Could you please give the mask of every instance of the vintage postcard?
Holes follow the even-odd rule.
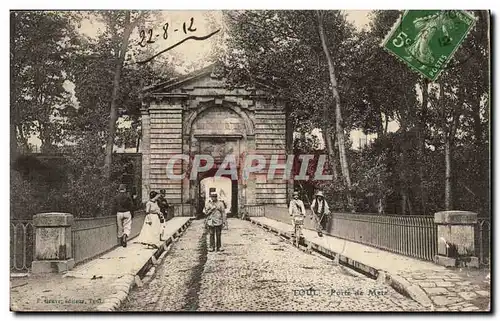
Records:
[[[491,204],[490,156],[491,131],[490,11],[445,10],[321,10],[139,11],[126,10],[66,11],[11,10],[10,23],[10,310],[17,312],[70,311],[169,312],[395,312],[490,312]]]

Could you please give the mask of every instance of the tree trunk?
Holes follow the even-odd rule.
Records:
[[[349,168],[345,148],[344,132],[343,131],[340,97],[338,92],[337,83],[334,66],[326,42],[323,24],[323,19],[320,12],[316,11],[318,22],[319,33],[323,50],[328,64],[329,74],[335,106],[335,113],[336,133],[339,149],[339,155],[341,170],[346,188],[347,192],[348,205],[351,211],[354,211],[354,202],[351,193],[352,187]]]
[[[137,136],[136,145],[136,153],[139,153],[140,149],[141,140],[141,136],[139,136],[138,138]]]
[[[11,116],[10,133],[10,148],[11,162],[16,160],[18,153],[17,134],[16,129],[16,125]]]
[[[399,145],[401,149],[399,173],[401,188],[401,201],[402,215],[413,215],[409,182],[413,180],[410,170],[411,166],[409,162],[411,158],[409,152],[412,148],[414,140],[412,128],[408,129],[413,123],[414,115],[412,112],[415,108],[406,104],[399,107],[399,111],[400,117],[399,117],[402,139]]]
[[[16,104],[17,92],[17,82],[15,78],[14,56],[16,53],[15,46],[16,24],[16,13],[11,11],[10,18],[10,51],[11,55],[10,56],[11,62],[10,66],[11,76],[11,85],[10,108],[10,158],[11,164],[17,159],[18,151],[17,137],[17,133],[18,107]]]
[[[451,156],[451,147],[452,141],[451,143],[451,138],[447,136],[445,139],[445,166],[446,164],[445,171],[445,210],[451,210],[453,206],[452,189],[452,179]]]
[[[478,148],[483,144],[482,137],[482,125],[480,115],[480,100],[476,103],[472,104],[473,114],[473,120],[474,136],[475,140],[474,141],[477,148]]]
[[[376,119],[377,137],[381,139],[382,138],[384,137],[384,128],[383,124],[382,113],[378,111]]]
[[[407,184],[408,180],[407,161],[407,152],[408,154],[406,142],[408,141],[407,134],[406,124],[401,121],[401,131],[403,135],[404,142],[401,143],[400,164],[400,173],[399,173],[401,188],[400,192],[401,194],[401,207],[402,215],[407,215],[407,205],[409,201],[408,191]]]
[[[418,123],[418,144],[419,166],[420,191],[421,197],[421,205],[422,215],[427,215],[427,210],[426,206],[427,204],[427,197],[425,183],[425,120],[427,111],[428,99],[428,87],[429,81],[425,78],[422,85],[422,101],[421,112]]]
[[[336,157],[334,149],[334,141],[332,138],[332,133],[327,123],[323,127],[323,134],[325,142],[325,144],[328,155],[329,164],[331,168],[333,174],[333,178],[336,182],[338,179],[338,175],[336,163]]]
[[[23,128],[22,124],[17,123],[19,124],[14,125],[15,127],[14,133],[16,141],[16,144],[17,154],[28,151],[28,139],[25,134]]]
[[[104,168],[104,172],[107,180],[111,181],[111,169],[113,149],[116,132],[116,121],[118,120],[117,105],[117,101],[121,75],[129,41],[129,40],[133,27],[130,20],[130,11],[127,11],[125,15],[125,23],[120,50],[116,62],[113,82],[113,86],[110,109],[110,117],[108,127],[108,135],[106,145],[106,151]]]
[[[406,192],[402,190],[401,193],[401,206],[402,212],[400,213],[404,216],[405,215],[407,215],[406,207],[408,196]]]
[[[388,131],[388,128],[389,118],[386,114],[385,116],[385,124],[384,133],[383,131],[384,136],[387,135]]]
[[[338,149],[336,137],[336,132],[334,131],[329,130],[330,135],[329,138],[331,148],[332,156],[332,166],[333,176],[335,180],[338,180],[339,175],[338,172],[338,159],[336,155],[335,154],[335,150]]]
[[[452,165],[453,151],[455,139],[456,134],[458,129],[460,116],[464,102],[462,98],[457,106],[453,107],[453,117],[449,132],[445,132],[445,210],[452,210],[453,206],[453,179],[452,175],[453,171]],[[443,121],[446,122],[446,118],[444,117]],[[444,106],[440,107],[444,110]],[[444,93],[442,98],[444,100]]]
[[[54,141],[53,132],[51,129],[50,119],[48,119],[48,117],[39,117],[42,118],[47,118],[42,121],[40,119],[39,122],[39,138],[41,142],[40,149],[41,153],[53,153],[55,150],[55,145],[53,141]]]

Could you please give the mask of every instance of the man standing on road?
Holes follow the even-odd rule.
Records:
[[[296,190],[293,193],[293,198],[290,202],[289,207],[289,214],[292,218],[292,224],[293,234],[295,231],[295,217],[298,216],[305,216],[306,211],[303,203],[299,198],[299,194]]]
[[[324,198],[324,195],[322,191],[318,191],[316,194],[314,199],[311,205],[311,210],[312,212],[311,217],[316,223],[316,228],[319,236],[322,236],[322,230],[325,230],[326,228],[328,217],[330,214],[330,210],[328,204]]]
[[[209,250],[211,252],[215,251],[214,250],[222,252],[223,250],[221,247],[221,235],[222,227],[224,223],[224,216],[225,206],[221,201],[217,199],[217,192],[210,192],[211,201],[206,204],[204,211],[207,217],[206,222],[207,227],[208,225],[210,235]]]
[[[165,189],[161,189],[159,198],[157,202],[160,209],[160,211],[163,217],[164,218],[160,217],[160,223],[165,223],[161,220],[165,221],[167,220],[168,210],[169,204],[167,199],[166,198],[166,191]]]
[[[119,184],[119,193],[114,197],[112,207],[117,216],[118,233],[118,237],[123,247],[127,247],[127,240],[130,234],[131,230],[132,219],[133,211],[133,201],[126,192],[126,184]]]

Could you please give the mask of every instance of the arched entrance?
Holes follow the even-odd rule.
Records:
[[[206,186],[211,185],[218,193],[222,192],[228,201],[228,217],[237,217],[241,206],[245,203],[245,192],[244,188],[239,181],[230,175],[219,175],[216,178],[217,170],[227,156],[233,156],[236,162],[238,163],[240,155],[247,150],[248,125],[235,108],[230,105],[221,104],[208,107],[204,106],[200,111],[196,112],[196,116],[190,117],[184,128],[186,135],[186,148],[188,148],[191,155],[206,155],[211,156],[215,164],[212,169],[198,174],[198,178],[189,180],[190,189],[190,193],[189,197],[193,200],[197,211],[197,217],[201,216],[201,211],[208,197]],[[209,180],[203,180],[207,178],[212,178]]]
[[[214,173],[204,173],[201,178],[187,175],[181,180],[170,175],[164,168],[180,155],[193,159],[194,155],[209,155],[213,157],[216,164],[228,155],[234,155],[238,164],[243,155],[262,154],[268,162],[272,155],[277,155],[280,160],[285,159],[287,151],[291,153],[292,132],[286,130],[293,128],[288,125],[284,102],[270,98],[267,92],[275,87],[260,83],[255,87],[237,87],[228,85],[212,66],[177,79],[172,79],[150,87],[144,91],[142,114],[142,161],[143,199],[147,199],[150,190],[166,189],[167,196],[170,202],[176,206],[176,215],[198,216],[200,212],[200,185],[202,178],[213,177]],[[294,185],[284,180],[268,179],[264,173],[255,173],[248,179],[237,181],[231,180],[231,206],[230,215],[242,214],[246,205],[261,205],[269,204],[286,206],[287,196]],[[173,172],[177,175],[190,172],[191,165],[188,160],[174,163]]]

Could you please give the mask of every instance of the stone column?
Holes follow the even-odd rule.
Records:
[[[256,204],[256,183],[257,177],[256,173],[250,173],[248,180],[242,180],[246,185],[242,187],[245,189],[244,199],[240,206],[240,213],[246,212],[245,205],[252,205]],[[242,161],[241,175],[242,175],[246,163],[246,157],[253,156],[258,155],[256,143],[255,135],[247,135],[246,140],[247,144],[245,152],[243,155],[245,155],[245,157]]]
[[[286,153],[287,157],[294,154],[293,143],[293,137],[294,127],[292,118],[290,115],[290,107],[285,104],[283,111],[285,114],[285,120],[286,128],[285,133]],[[288,203],[292,199],[292,195],[295,187],[294,180],[289,178],[287,181],[287,193],[285,203]]]
[[[478,259],[475,255],[474,238],[474,227],[477,222],[477,213],[466,211],[443,211],[435,213],[434,221],[438,228],[438,255],[435,256],[435,262],[446,267],[459,266],[478,267],[479,263]]]
[[[73,215],[65,213],[43,213],[34,215],[35,237],[36,242],[35,255],[35,259],[32,263],[32,273],[36,274],[43,273],[58,273],[70,270],[74,265],[74,258],[72,258],[72,233]]]
[[[180,216],[184,216],[184,208],[190,208],[190,203],[197,207],[196,198],[197,188],[198,187],[196,179],[191,180],[190,169],[191,163],[183,161],[182,164],[182,170],[186,175],[182,182],[182,197],[181,202],[179,205],[181,209]],[[195,137],[188,134],[183,134],[183,154],[191,156],[197,154],[198,154],[198,143]],[[201,213],[192,213],[193,216],[199,215]],[[187,215],[191,216],[191,213],[187,213]]]
[[[142,151],[141,149],[142,157],[142,203],[146,202],[149,198],[150,186],[150,117],[147,104],[143,104],[143,106],[141,109],[141,117],[142,125],[141,123],[142,131]]]

